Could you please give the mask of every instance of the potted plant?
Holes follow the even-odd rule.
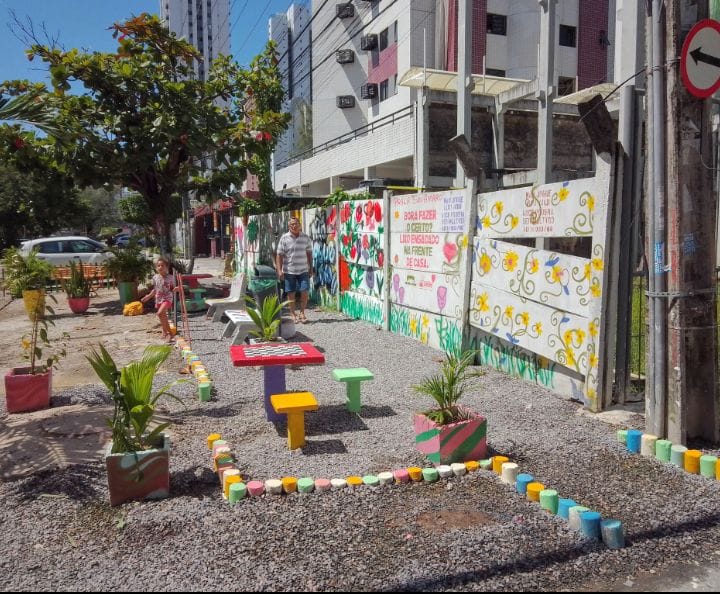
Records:
[[[69,277],[62,280],[62,286],[67,296],[69,307],[73,313],[84,313],[88,309],[90,301],[90,294],[92,290],[92,281],[84,275],[84,270],[82,264],[74,262],[70,262],[69,269]]]
[[[8,248],[4,254],[3,265],[5,272],[5,285],[13,298],[23,297],[25,309],[30,318],[35,314],[43,316],[45,312],[44,302],[45,296],[45,286],[52,280],[52,265],[39,258],[36,251],[30,251],[25,257],[17,248]]]
[[[100,351],[94,350],[87,358],[100,379],[110,391],[114,406],[113,416],[106,420],[112,431],[112,441],[105,456],[111,505],[117,505],[128,500],[166,498],[169,494],[169,437],[164,431],[170,423],[157,423],[155,419],[157,401],[164,394],[180,400],[168,391],[183,380],[176,380],[155,391],[153,389],[153,380],[156,374],[171,352],[170,345],[153,345],[145,348],[142,359],[131,362],[120,369],[105,348],[100,344]]]
[[[152,272],[152,261],[145,256],[137,245],[130,245],[125,249],[110,248],[113,256],[105,265],[107,274],[115,280],[119,289],[121,306],[137,300],[138,283],[145,281]]]
[[[65,332],[60,336],[61,344],[53,349],[48,332],[48,326],[54,326],[54,322],[44,315],[45,311],[54,315],[53,309],[43,299],[35,302],[35,310],[30,313],[31,325],[31,332],[22,337],[23,358],[28,362],[29,366],[12,368],[5,376],[6,407],[9,413],[25,412],[49,407],[51,392],[52,369],[57,367],[59,360],[66,355],[65,342],[69,335]],[[54,296],[50,295],[50,300],[55,301]]]
[[[475,351],[467,351],[458,355],[451,353],[447,354],[439,373],[425,378],[421,383],[412,387],[416,392],[432,397],[437,404],[436,408],[415,415],[414,424],[416,439],[416,447],[422,452],[436,465],[482,459],[486,456],[487,450],[486,434],[487,430],[485,418],[463,407],[458,404],[464,393],[469,379],[484,374],[479,371],[472,371],[470,367],[474,361]]]
[[[280,302],[276,294],[264,297],[262,304],[259,308],[254,298],[248,296],[245,298],[248,305],[247,312],[257,327],[257,330],[252,330],[248,333],[255,338],[255,342],[271,342],[283,340],[278,336],[281,322],[281,316],[282,308],[288,305],[289,301]]]

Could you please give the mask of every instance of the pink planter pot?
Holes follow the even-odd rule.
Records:
[[[89,307],[90,301],[90,296],[86,297],[82,297],[68,298],[68,304],[72,312],[77,314],[86,312]]]
[[[134,453],[121,453],[111,454],[112,444],[109,444],[105,459],[106,463],[110,501],[111,506],[118,505],[126,501],[138,499],[157,499],[169,497],[169,458],[170,440],[168,435],[161,433],[161,440],[158,448]]]
[[[46,372],[33,375],[29,373],[29,367],[23,368],[14,368],[5,375],[6,406],[9,413],[25,412],[48,408],[50,403],[52,369]]]
[[[416,438],[416,447],[428,457],[435,465],[483,459],[487,454],[487,423],[485,418],[472,412],[466,411],[471,415],[470,419],[446,425],[439,425],[422,414],[416,414],[414,418],[414,427]]]

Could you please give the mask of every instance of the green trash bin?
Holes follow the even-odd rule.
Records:
[[[264,265],[257,265],[252,269],[248,284],[248,292],[255,300],[258,308],[261,309],[266,298],[274,294],[280,299],[277,274],[274,268]]]

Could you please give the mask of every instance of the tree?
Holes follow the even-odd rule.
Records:
[[[0,250],[13,245],[22,237],[48,235],[73,222],[78,217],[82,216],[87,210],[78,199],[72,178],[65,174],[43,148],[44,140],[37,140],[33,133],[21,130],[19,126],[2,125],[0,129]]]
[[[287,126],[288,115],[278,113],[283,93],[273,44],[269,44],[263,53],[254,59],[248,69],[242,69],[226,55],[215,59],[205,83],[195,77],[191,64],[200,57],[192,45],[170,33],[155,16],[144,14],[112,27],[119,43],[117,53],[85,53],[75,49],[67,51],[35,43],[28,52],[29,58],[39,57],[48,65],[54,91],[41,96],[55,98],[58,110],[57,125],[67,134],[67,140],[47,139],[54,147],[56,157],[82,186],[118,185],[137,191],[146,201],[162,251],[169,252],[169,230],[181,203],[181,197],[191,191],[210,202],[225,196],[242,183],[248,171],[262,175],[277,138]],[[84,85],[85,94],[75,95],[67,93],[76,80]]]

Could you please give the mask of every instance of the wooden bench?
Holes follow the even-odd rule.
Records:
[[[309,392],[296,392],[294,393],[284,393],[271,395],[271,403],[276,413],[281,414],[287,414],[287,425],[288,447],[291,450],[299,448],[305,445],[304,412],[318,409],[318,404],[313,394]]]
[[[374,379],[374,374],[365,368],[349,368],[345,369],[334,369],[332,373],[334,379],[346,383],[346,394],[348,399],[347,408],[349,412],[359,413],[361,408],[360,389],[361,382]]]
[[[109,288],[112,280],[107,275],[105,266],[101,265],[81,264],[84,276],[90,281],[91,287],[91,294],[97,297],[97,288]],[[62,283],[70,278],[70,266],[57,266],[53,268],[52,275],[53,280],[58,290],[62,290]]]

